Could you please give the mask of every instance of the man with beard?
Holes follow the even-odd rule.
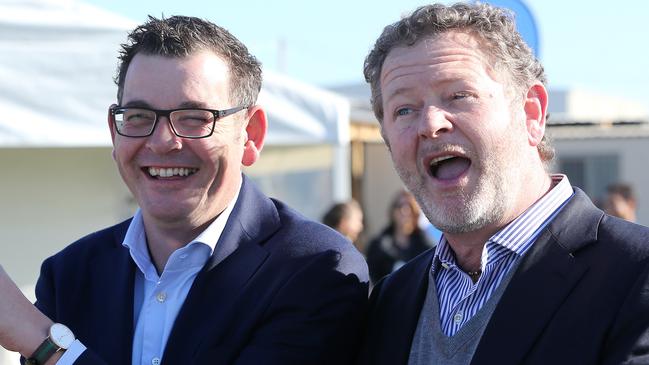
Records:
[[[548,101],[543,68],[517,32],[511,14],[485,4],[457,4],[452,6],[436,5],[421,7],[409,16],[385,28],[365,62],[365,76],[372,88],[372,104],[397,172],[432,224],[444,232],[440,243],[377,284],[372,293],[368,327],[360,364],[590,364],[649,363],[649,229],[607,215],[595,207],[581,190],[571,187],[567,177],[545,171],[554,154],[544,135]]]

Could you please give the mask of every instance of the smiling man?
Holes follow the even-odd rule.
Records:
[[[509,13],[485,4],[458,4],[451,6],[437,4],[421,7],[400,21],[385,28],[365,62],[365,76],[372,89],[372,104],[397,172],[433,225],[444,231],[440,243],[377,284],[372,293],[369,325],[360,364],[594,364],[649,363],[649,229],[610,216],[595,207],[581,190],[571,187],[566,176],[545,171],[554,154],[545,137],[548,98],[544,69],[521,38]]]
[[[220,27],[197,18],[173,17],[166,19],[152,19],[135,29],[122,49],[117,79],[119,100],[109,108],[108,123],[114,147],[113,156],[122,177],[140,207],[132,219],[83,238],[44,262],[36,289],[37,307],[31,306],[0,268],[0,345],[24,355],[30,364],[346,364],[353,359],[367,300],[367,268],[362,257],[347,240],[325,226],[307,220],[278,201],[267,198],[242,174],[241,168],[256,163],[267,131],[266,113],[256,102],[261,85],[261,65],[236,38]]]

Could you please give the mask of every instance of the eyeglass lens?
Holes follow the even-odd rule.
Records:
[[[208,110],[179,110],[171,112],[169,116],[172,128],[177,135],[183,137],[199,137],[206,136],[212,133],[214,118],[214,114]],[[122,134],[135,137],[144,136],[151,134],[156,122],[157,115],[155,111],[145,109],[131,108],[126,108],[115,112],[115,120],[118,131]]]

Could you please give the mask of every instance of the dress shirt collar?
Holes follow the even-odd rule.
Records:
[[[141,210],[138,208],[128,228],[122,245],[129,249],[132,259],[148,281],[158,277],[157,271],[150,257],[149,253]],[[209,226],[194,239],[181,248],[175,251],[170,258],[181,251],[186,251],[197,246],[209,247],[209,253],[201,263],[197,263],[202,266],[213,252],[231,213],[238,199],[241,188],[241,182],[235,194],[235,195],[226,208]]]
[[[493,262],[506,255],[514,254],[520,257],[530,248],[538,233],[556,214],[565,203],[571,198],[574,193],[567,176],[560,174],[552,174],[552,187],[550,191],[538,200],[523,213],[489,238],[482,253],[481,266],[483,270],[489,262]],[[433,260],[432,272],[434,275],[439,265],[449,268],[457,266],[454,254],[444,235],[437,246]]]

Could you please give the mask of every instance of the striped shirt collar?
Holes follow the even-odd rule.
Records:
[[[573,191],[567,176],[560,174],[551,175],[553,188],[519,216],[489,238],[482,253],[481,262],[482,271],[489,264],[500,259],[504,255],[514,254],[521,258],[531,246],[537,234],[572,196]],[[436,249],[431,270],[434,275],[438,267],[437,263],[448,268],[457,266],[455,257],[445,237],[443,235]]]

